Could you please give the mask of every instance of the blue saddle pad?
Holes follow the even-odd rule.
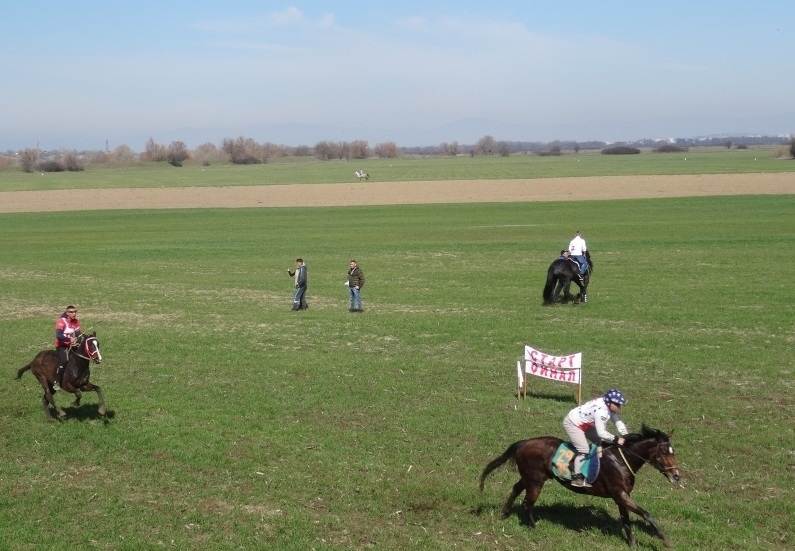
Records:
[[[573,460],[577,451],[570,442],[563,442],[558,448],[552,458],[552,470],[554,475],[561,480],[571,480],[573,468]],[[587,483],[593,483],[598,476],[600,464],[597,444],[591,444],[590,451],[583,462],[582,471],[586,476]]]

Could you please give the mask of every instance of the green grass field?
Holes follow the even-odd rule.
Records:
[[[0,549],[471,549],[623,549],[617,509],[611,501],[577,496],[550,482],[538,500],[535,531],[498,515],[517,474],[507,468],[492,474],[481,497],[476,484],[483,466],[515,440],[545,434],[562,436],[561,419],[575,403],[576,387],[533,380],[529,400],[516,399],[516,361],[526,342],[549,353],[584,352],[584,397],[618,386],[630,399],[622,414],[633,430],[643,423],[675,432],[673,441],[685,479],[675,488],[649,466],[640,471],[633,497],[652,514],[679,549],[784,549],[792,546],[793,490],[794,339],[795,195],[552,203],[432,205],[352,208],[126,211],[0,215],[0,287],[5,307],[0,317],[5,375],[0,382],[6,405],[0,418],[3,474],[0,478]],[[106,422],[96,416],[96,397],[88,395],[64,422],[46,423],[41,408],[41,389],[30,374],[15,382],[16,371],[51,343],[53,323],[68,302],[77,304],[83,325],[97,329],[106,361],[93,369],[92,380],[103,388],[110,413]],[[587,305],[541,307],[545,271],[576,226],[584,230],[596,265]],[[349,258],[356,258],[365,272],[364,315],[348,314],[344,278]],[[290,313],[292,282],[286,272],[301,255],[309,266],[308,312]],[[98,188],[105,177],[89,172],[70,175],[1,175],[2,189],[31,189],[30,180],[82,178]],[[251,173],[276,169],[274,164],[260,167],[209,167],[228,174],[211,185],[257,183]],[[438,177],[437,161],[400,160],[401,179]],[[662,548],[640,518],[632,517],[640,549]],[[119,172],[107,185],[125,187],[140,180],[147,169]],[[145,186],[180,186],[159,168]],[[528,177],[494,163],[491,178]],[[490,172],[461,160],[462,175]],[[629,158],[599,174],[626,173]],[[168,174],[202,173],[198,166],[167,170]],[[57,402],[66,406],[72,399],[58,392]]]

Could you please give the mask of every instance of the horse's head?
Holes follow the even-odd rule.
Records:
[[[644,438],[653,439],[656,447],[651,450],[652,452],[648,460],[650,464],[659,470],[672,484],[680,479],[680,474],[674,450],[670,442],[670,438],[673,434],[673,431],[667,433],[654,429],[649,428],[644,424],[642,427],[642,435]]]
[[[89,335],[81,335],[82,343],[77,343],[82,345],[83,350],[87,357],[94,361],[96,363],[101,363],[102,357],[99,346],[98,340],[96,336],[96,332],[94,332]]]

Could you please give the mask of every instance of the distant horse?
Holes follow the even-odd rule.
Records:
[[[553,261],[548,269],[547,280],[543,292],[544,305],[551,305],[558,301],[562,290],[563,294],[562,303],[573,302],[577,304],[580,300],[587,303],[587,289],[593,269],[593,264],[589,251],[584,251],[588,266],[581,282],[579,278],[579,265],[572,259],[564,259],[560,258]],[[575,296],[570,293],[570,286],[573,281],[580,289],[579,295]]]
[[[525,491],[523,506],[527,524],[534,528],[533,507],[546,481],[554,477],[561,485],[574,492],[612,499],[618,506],[624,531],[628,542],[633,548],[636,544],[629,519],[628,511],[632,511],[645,519],[653,528],[666,547],[671,547],[671,542],[648,513],[637,504],[630,496],[634,486],[636,473],[646,462],[666,476],[671,483],[680,480],[680,475],[674,451],[669,440],[673,432],[667,434],[643,425],[641,434],[631,434],[625,437],[624,446],[610,445],[603,449],[599,473],[591,487],[571,487],[571,481],[555,477],[552,470],[552,458],[563,441],[559,438],[548,436],[519,441],[509,446],[503,454],[492,461],[486,466],[480,477],[480,489],[482,493],[486,476],[509,460],[516,464],[521,478],[514,486],[502,509],[502,519],[508,516],[515,500],[521,492]]]
[[[354,173],[357,177],[359,181],[363,180],[368,180],[369,178],[369,174],[363,170],[359,170]]]
[[[90,372],[89,367],[91,359],[98,364],[102,359],[98,341],[95,332],[90,335],[81,335],[76,344],[70,351],[67,364],[64,369],[60,386],[65,391],[75,394],[75,399],[72,406],[79,407],[83,392],[96,391],[98,398],[99,406],[98,411],[100,415],[105,416],[106,410],[103,395],[100,387],[89,382]],[[44,411],[48,420],[53,418],[49,408],[49,404],[54,408],[61,419],[66,416],[65,411],[56,404],[53,398],[54,391],[53,387],[58,365],[57,352],[53,349],[39,352],[30,363],[18,370],[16,378],[18,381],[27,369],[38,379],[44,390],[44,395],[42,401]]]

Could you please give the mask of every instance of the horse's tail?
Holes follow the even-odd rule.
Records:
[[[552,299],[553,293],[557,278],[554,274],[554,267],[551,265],[548,270],[547,279],[546,284],[543,291],[543,296],[544,304],[550,304],[553,302]]]
[[[490,473],[509,461],[515,461],[515,456],[518,449],[528,440],[521,440],[510,445],[503,454],[491,461],[484,469],[480,477],[479,486],[480,491],[483,491],[485,479],[487,478]]]
[[[19,369],[15,378],[15,380],[19,380],[26,371],[30,370],[32,366],[32,362]]]

